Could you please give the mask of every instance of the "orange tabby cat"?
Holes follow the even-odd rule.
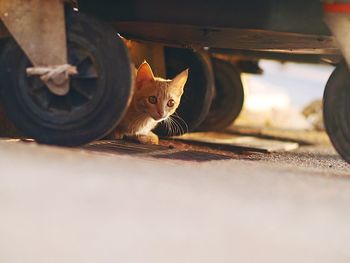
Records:
[[[154,77],[152,70],[147,62],[143,62],[137,71],[135,82],[135,91],[130,105],[125,116],[117,127],[114,133],[114,137],[117,139],[121,139],[125,136],[135,139],[141,143],[148,144],[158,144],[159,140],[157,135],[152,132],[158,123],[170,117],[176,110],[180,103],[180,100],[184,90],[184,87],[188,77],[188,69],[182,72],[172,80],[168,80],[157,77]]]

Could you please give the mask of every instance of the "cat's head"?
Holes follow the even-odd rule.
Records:
[[[143,113],[147,114],[155,120],[159,122],[166,119],[175,112],[180,103],[181,97],[183,93],[185,84],[188,77],[188,69],[182,72],[173,79],[171,80],[167,80],[160,78],[154,76],[151,68],[147,62],[143,62],[140,66],[137,72],[135,86],[134,103],[137,110]]]

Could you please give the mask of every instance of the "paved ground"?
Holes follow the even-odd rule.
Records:
[[[200,158],[196,159],[197,146],[186,147],[173,142],[164,144],[163,148],[145,149],[126,146],[116,155],[115,144],[91,145],[82,149],[70,149],[41,146],[31,143],[2,140],[0,144],[0,262],[44,262],[85,262],[191,262],[279,262],[318,262],[350,262],[350,180],[349,165],[345,164],[328,145],[316,146],[304,146],[293,152],[264,154],[260,152],[229,152],[204,149]],[[178,146],[184,151],[178,152]]]

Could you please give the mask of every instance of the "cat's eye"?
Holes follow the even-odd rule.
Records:
[[[157,97],[155,96],[150,96],[148,99],[149,103],[154,104],[158,103],[157,102]]]
[[[172,99],[170,99],[167,103],[168,108],[169,107],[173,107],[175,105],[175,101]]]

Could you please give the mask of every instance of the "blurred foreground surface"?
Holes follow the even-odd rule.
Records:
[[[42,146],[33,143],[1,140],[0,145],[0,262],[23,263],[72,262],[143,262],[158,263],[171,262],[277,262],[311,262],[348,263],[350,256],[349,244],[350,240],[350,181],[349,166],[341,160],[327,142],[316,146],[303,146],[290,152],[261,153],[257,152],[215,150],[212,155],[228,157],[213,161],[198,161],[190,157],[208,149],[175,141],[163,141],[162,146],[143,152],[144,148],[135,146],[131,152],[128,144],[118,145],[105,143],[103,148],[93,145],[78,149],[70,149]],[[189,154],[183,158],[175,158],[177,149]]]

